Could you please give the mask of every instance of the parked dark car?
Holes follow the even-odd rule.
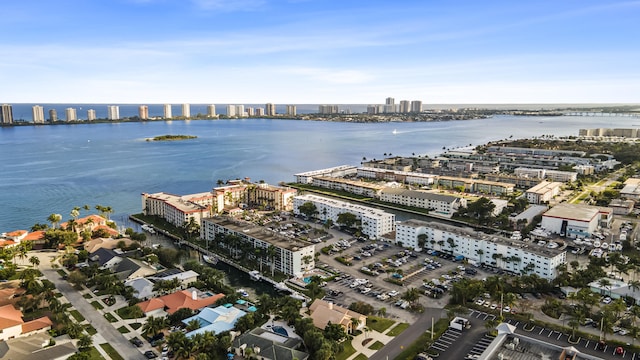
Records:
[[[153,351],[149,350],[144,353],[144,355],[145,355],[147,359],[152,359],[157,358],[157,356]]]
[[[130,340],[132,344],[133,344],[137,347],[142,347],[143,345],[143,343],[139,338],[135,337]]]

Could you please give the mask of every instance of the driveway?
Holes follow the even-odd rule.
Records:
[[[97,334],[101,336],[105,341],[113,346],[124,359],[146,359],[146,357],[141,353],[100,313],[76,290],[66,281],[61,279],[60,275],[56,270],[51,268],[51,260],[59,255],[58,253],[44,252],[33,252],[29,254],[40,257],[40,263],[39,268],[45,277],[49,280],[54,283],[56,287],[74,307],[97,330]],[[93,344],[98,346],[99,344]]]

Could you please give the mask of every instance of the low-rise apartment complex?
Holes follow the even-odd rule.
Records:
[[[539,184],[531,188],[526,191],[525,195],[530,204],[539,204],[547,202],[551,200],[560,193],[560,189],[563,183],[557,182],[544,181]]]
[[[318,218],[324,221],[330,219],[337,224],[338,215],[342,213],[353,213],[360,221],[363,234],[368,236],[373,239],[377,239],[388,233],[394,232],[395,215],[382,210],[337,200],[335,199],[309,194],[296,196],[294,199],[294,207],[293,211],[297,215],[301,214],[299,210],[300,206],[308,202],[316,205]]]
[[[424,241],[424,246],[435,250],[463,256],[476,264],[485,264],[522,274],[535,274],[550,281],[556,277],[556,267],[566,262],[566,253],[564,244],[553,242],[543,244],[509,239],[476,231],[470,228],[461,228],[433,222],[427,222],[416,220],[401,221],[396,224],[396,242],[404,247],[417,248],[420,240]]]
[[[202,219],[210,216],[211,206],[213,202],[213,196],[211,192],[207,192],[181,196],[163,192],[152,194],[142,193],[142,201],[143,213],[146,215],[153,215],[161,217],[170,223],[179,227],[193,219],[197,224],[201,224]]]
[[[381,193],[380,199],[386,202],[403,205],[427,209],[439,215],[446,216],[452,216],[461,207],[466,207],[466,199],[454,196],[434,193],[426,191],[416,190],[409,190],[402,188],[386,188]]]

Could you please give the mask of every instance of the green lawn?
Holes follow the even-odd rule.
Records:
[[[381,333],[395,323],[395,321],[389,319],[378,317],[373,316],[369,316],[368,318],[367,316],[367,327],[372,330],[374,330]]]
[[[101,310],[105,308],[97,301],[92,301],[91,304],[96,310]]]
[[[91,347],[86,353],[89,355],[89,359],[92,360],[104,360],[104,358],[98,351],[95,347]]]
[[[135,330],[139,329],[142,325],[142,323],[132,323],[128,325],[130,326],[130,327]]]
[[[58,269],[57,272],[60,276],[66,276],[67,274],[67,272],[66,271],[62,269]]]
[[[104,317],[110,322],[114,322],[118,321],[111,313],[107,313],[103,315],[105,316]]]
[[[406,330],[410,325],[407,323],[401,323],[396,326],[387,333],[387,335],[392,336],[396,336],[400,334]]]
[[[79,323],[85,320],[85,318],[76,310],[71,310],[70,313],[78,323]]]
[[[88,293],[87,293],[82,296],[86,299],[91,299],[93,297],[92,294]]]
[[[92,325],[88,324],[87,323],[84,327],[86,331],[89,335],[94,335],[98,332],[97,331]]]
[[[346,340],[342,343],[343,347],[343,351],[336,355],[335,358],[337,360],[345,360],[355,353],[355,349],[353,347],[351,343],[351,340]]]
[[[119,332],[123,334],[128,333],[131,331],[124,325],[119,328],[118,329]]]
[[[366,360],[369,358],[365,355],[363,354],[359,354],[353,359],[356,360]]]
[[[371,349],[376,350],[382,349],[384,346],[384,344],[379,341],[377,341],[368,347]]]
[[[100,344],[100,345],[103,349],[109,356],[113,360],[124,360],[124,358],[108,343],[103,343],[105,344]]]

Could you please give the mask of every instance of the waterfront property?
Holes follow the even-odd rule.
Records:
[[[183,324],[188,325],[191,321],[196,320],[200,324],[199,328],[186,334],[187,337],[192,337],[197,334],[201,334],[208,331],[217,334],[227,331],[233,330],[238,319],[246,315],[246,312],[232,306],[219,306],[215,308],[205,307],[198,314],[183,320]]]
[[[349,213],[354,214],[361,224],[362,230],[362,234],[366,235],[373,239],[381,238],[384,235],[390,233],[394,230],[395,220],[395,215],[376,208],[368,207],[362,205],[341,201],[326,197],[309,194],[296,196],[294,199],[294,212],[297,216],[301,214],[299,208],[304,204],[309,202],[315,205],[317,209],[317,217],[321,220],[325,221],[330,219],[336,224],[340,213]]]
[[[217,301],[225,296],[224,294],[212,294],[208,292],[203,292],[195,288],[189,288],[189,289],[178,291],[164,296],[158,297],[136,304],[144,312],[146,316],[164,316],[167,314],[172,314],[178,310],[184,308],[188,308],[195,311],[199,310],[216,303]]]
[[[162,192],[152,194],[142,193],[142,201],[143,213],[146,215],[153,215],[161,217],[170,223],[179,227],[193,219],[195,223],[200,224],[203,218],[210,216],[210,211],[213,200],[213,195],[209,192],[180,196]]]
[[[268,259],[274,270],[278,271],[290,276],[295,276],[315,267],[314,259],[315,253],[315,246],[307,241],[296,237],[287,237],[279,234],[273,230],[247,222],[238,221],[228,217],[220,216],[204,219],[201,229],[201,237],[206,241],[217,241],[222,246],[228,248],[236,246],[229,243],[225,243],[221,238],[222,236],[231,235],[237,236],[241,241],[249,243],[252,248],[256,248],[265,249],[265,255],[270,247],[275,250],[273,256]]]
[[[356,180],[333,177],[322,177],[318,176],[313,178],[312,185],[318,187],[352,193],[358,195],[375,198],[379,198],[380,191],[386,186],[360,180]]]
[[[543,278],[551,280],[556,277],[556,266],[566,263],[566,247],[564,243],[552,241],[541,243],[527,242],[484,233],[468,228],[462,228],[434,222],[426,222],[418,220],[401,221],[396,224],[396,241],[399,245],[412,248],[417,248],[421,239],[425,242],[424,247],[457,255],[463,256],[476,264],[486,264],[516,273],[535,274]]]
[[[312,184],[314,177],[342,177],[355,175],[357,173],[357,169],[355,166],[347,165],[343,165],[325,169],[316,170],[300,173],[295,174],[297,184],[298,183],[307,184]]]
[[[415,172],[392,170],[370,167],[361,167],[357,169],[357,177],[363,178],[374,179],[384,181],[392,181],[407,184],[427,186],[433,184],[438,177],[434,175]]]

